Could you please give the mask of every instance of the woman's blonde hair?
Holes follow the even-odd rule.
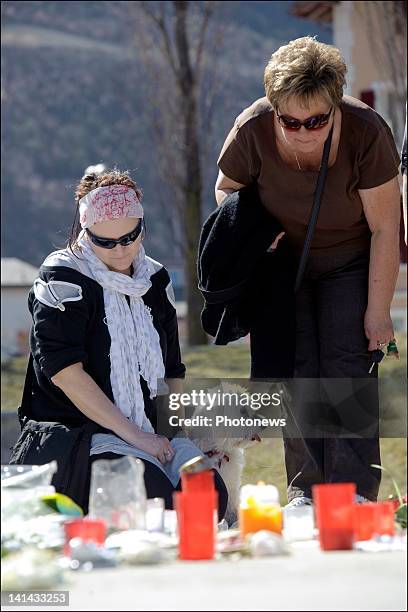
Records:
[[[281,47],[272,55],[265,69],[264,76],[265,93],[272,106],[276,109],[291,97],[297,97],[303,107],[309,107],[310,101],[317,97],[323,98],[328,104],[338,106],[342,99],[345,83],[346,65],[339,51],[336,47],[316,41],[313,37],[308,36],[296,39]]]

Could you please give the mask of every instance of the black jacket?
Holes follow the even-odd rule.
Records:
[[[114,401],[110,380],[110,334],[107,326],[102,286],[89,276],[86,262],[73,256],[67,248],[50,254],[40,268],[39,276],[29,294],[28,302],[33,321],[30,337],[31,355],[28,366],[22,404],[18,413],[23,430],[11,453],[10,464],[42,464],[57,460],[58,469],[52,480],[56,490],[69,496],[87,512],[91,471],[90,451],[92,433],[112,433],[87,418],[52,381],[52,377],[63,368],[79,362],[110,400]],[[147,262],[152,287],[143,295],[143,300],[150,309],[153,322],[159,336],[166,378],[184,377],[185,367],[181,361],[174,296],[168,271],[158,262],[148,257]],[[151,398],[146,382],[141,378],[146,414],[155,430],[157,424],[158,398]]]
[[[203,329],[210,335],[215,337],[214,344],[223,345],[251,333],[251,351],[256,353],[259,345],[253,338],[263,336],[270,339],[271,351],[279,348],[274,341],[283,325],[290,337],[294,326],[294,287],[295,265],[285,238],[281,239],[276,251],[268,252],[269,247],[283,228],[261,203],[256,183],[229,195],[220,207],[213,211],[204,223],[200,239],[198,257],[198,271],[199,287],[205,301],[201,316]],[[268,366],[269,360],[263,349],[254,357],[258,363],[265,362],[265,367],[256,368],[258,376],[278,376],[291,374],[291,366],[276,370]],[[287,348],[288,364],[293,362],[293,348],[290,339]]]
[[[37,297],[34,287],[29,291],[28,304],[33,322],[30,334],[30,342],[34,371],[29,418],[39,421],[56,421],[68,426],[80,426],[89,420],[51,380],[58,371],[77,362],[82,362],[84,369],[93,379],[108,398],[114,401],[110,380],[110,335],[106,322],[103,290],[102,286],[90,277],[84,261],[75,257],[66,249],[50,254],[39,270],[39,279],[45,284],[61,281],[81,290],[81,300],[64,302],[65,310],[47,305]],[[166,377],[173,378],[185,376],[185,367],[181,360],[176,315],[170,280],[167,270],[157,261],[147,258],[152,286],[143,297],[143,301],[150,308],[154,325],[159,335]],[[145,411],[150,419],[153,407],[147,387],[142,378],[141,383],[145,401]]]

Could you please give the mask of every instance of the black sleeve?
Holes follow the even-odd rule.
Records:
[[[40,278],[47,283],[51,280],[68,282],[81,287],[82,291],[82,298],[76,301],[63,301],[64,310],[43,303],[35,294],[34,287],[30,290],[28,302],[33,321],[31,336],[31,349],[34,357],[45,376],[50,379],[61,370],[80,361],[86,367],[88,358],[85,341],[87,328],[90,316],[89,309],[89,294],[82,274],[73,270],[60,271],[57,270],[40,274]]]
[[[181,360],[181,354],[179,342],[177,314],[176,313],[174,294],[171,280],[167,271],[163,267],[163,294],[165,306],[164,312],[164,316],[162,324],[165,331],[167,342],[167,352],[165,362],[165,374],[166,378],[184,378],[186,369]]]

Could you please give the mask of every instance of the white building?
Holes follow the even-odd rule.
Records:
[[[1,258],[1,353],[2,359],[12,355],[25,354],[28,352],[28,336],[31,324],[31,317],[28,309],[27,300],[29,290],[38,274],[37,268],[17,258]]]
[[[407,55],[406,54],[406,9],[401,2],[370,2],[362,1],[326,1],[294,2],[291,8],[291,14],[332,27],[333,44],[340,49],[347,66],[346,85],[345,93],[361,100],[377,110],[389,124],[393,131],[397,146],[401,147],[405,121]]]

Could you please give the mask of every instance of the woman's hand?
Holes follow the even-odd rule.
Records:
[[[160,435],[143,432],[135,424],[130,422],[102,391],[93,379],[83,369],[83,363],[77,363],[63,369],[51,378],[52,382],[63,391],[79,410],[91,420],[105,428],[113,431],[116,435],[130,444],[154,456],[163,464],[172,460],[174,456],[174,451],[168,439]]]
[[[383,350],[394,337],[394,333],[393,326],[389,310],[388,311],[374,310],[367,309],[365,315],[364,324],[366,337],[368,338],[369,342],[368,350],[373,351],[377,349]]]
[[[170,442],[166,437],[152,433],[144,432],[138,429],[133,437],[132,441],[127,440],[139,449],[155,457],[163,464],[171,461],[175,454]]]

